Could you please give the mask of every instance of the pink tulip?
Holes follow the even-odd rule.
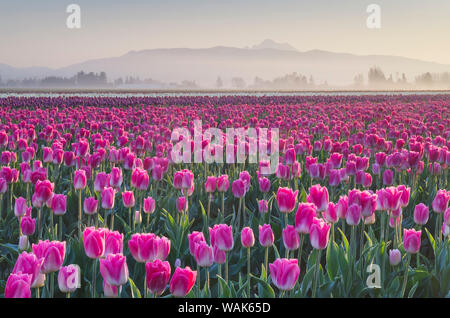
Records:
[[[444,223],[449,226],[450,226],[450,208],[449,208],[445,211],[444,216]]]
[[[116,188],[116,189],[121,187],[123,180],[123,176],[122,171],[121,169],[117,167],[114,167],[111,169],[109,182],[111,187]]]
[[[147,287],[153,295],[161,295],[164,291],[169,281],[171,272],[171,268],[169,262],[157,259],[156,261],[146,263],[146,281]]]
[[[67,203],[67,196],[63,194],[55,194],[52,199],[51,207],[55,215],[63,215],[66,213]]]
[[[195,245],[201,243],[206,243],[205,237],[204,236],[202,232],[195,231],[190,234],[188,234],[189,247],[190,253],[193,257],[195,253]]]
[[[95,227],[87,227],[83,233],[83,243],[86,255],[90,258],[95,259],[99,258],[104,256],[105,251],[105,244],[106,236],[109,230],[100,228],[101,229],[95,229]]]
[[[101,195],[101,200],[102,208],[106,210],[110,210],[114,208],[115,198],[115,191],[113,188],[109,187],[105,187],[102,192]]]
[[[20,227],[21,225],[22,234],[30,236],[34,234],[35,230],[36,223],[36,219],[31,218],[31,217],[26,216],[21,219]]]
[[[149,183],[149,177],[147,171],[140,168],[136,168],[132,173],[132,186],[137,189],[142,191],[147,190]]]
[[[213,264],[214,258],[213,252],[213,248],[209,246],[204,242],[195,245],[195,250],[194,255],[198,266],[203,267],[209,267]]]
[[[217,190],[220,192],[225,192],[228,190],[229,184],[228,175],[221,175],[217,180]]]
[[[336,203],[336,208],[337,216],[341,219],[346,219],[346,217],[348,206],[348,198],[345,194],[344,196],[340,196],[340,197],[337,204]]]
[[[215,191],[217,187],[217,178],[213,176],[208,176],[208,177],[205,183],[205,190],[207,193],[211,193],[215,192]]]
[[[297,200],[298,191],[294,192],[289,188],[285,187],[287,188],[280,187],[277,192],[277,196],[276,197],[279,208],[281,213],[289,213],[293,211],[295,207]]]
[[[309,191],[309,195],[307,197],[307,202],[316,204],[317,210],[319,212],[325,211],[327,209],[329,200],[328,191],[326,187],[321,187],[320,185],[316,184],[316,185],[312,186]]]
[[[214,246],[213,249],[214,258],[214,262],[217,264],[224,264],[226,260],[226,252],[221,250],[216,247],[218,246]]]
[[[35,189],[36,200],[42,204],[44,204],[48,202],[48,200],[52,197],[54,186],[54,184],[47,180],[41,181],[38,180],[36,184]]]
[[[424,225],[428,222],[429,216],[429,210],[427,206],[425,204],[421,203],[417,205],[416,206],[414,210],[414,221],[415,223],[420,225]]]
[[[245,194],[245,182],[240,179],[236,179],[238,180],[233,181],[232,186],[232,192],[235,198],[242,198]]]
[[[110,184],[110,175],[105,173],[106,172],[101,172],[97,173],[94,183],[94,191],[98,192],[102,192],[104,188],[109,186]]]
[[[98,200],[95,199],[95,197],[89,197],[84,200],[84,202],[83,206],[85,214],[90,215],[97,213],[98,204]]]
[[[329,202],[327,210],[325,210],[323,214],[325,219],[328,223],[336,223],[339,219],[337,213],[337,206],[339,205],[332,203],[334,202]]]
[[[253,247],[255,242],[255,238],[252,230],[250,227],[246,227],[242,229],[241,234],[241,242],[242,246],[248,248]]]
[[[387,188],[381,190],[383,191],[378,191],[377,194],[382,197],[380,197],[381,204],[384,209],[388,211],[391,211],[398,210],[401,204],[401,200],[402,192],[400,191],[395,187],[389,187]]]
[[[314,218],[312,223],[310,227],[310,238],[311,244],[313,248],[321,250],[326,248],[328,244],[329,238],[329,232],[331,225],[326,223],[323,219]]]
[[[397,266],[401,261],[402,257],[401,253],[398,249],[394,249],[389,251],[389,261],[392,266]]]
[[[357,204],[353,204],[347,208],[346,220],[347,224],[352,225],[350,226],[355,226],[359,224],[361,220],[362,215],[361,211],[361,207]]]
[[[155,201],[152,197],[148,197],[144,199],[144,205],[143,209],[144,213],[148,214],[152,214],[155,210]]]
[[[316,206],[312,203],[300,203],[297,210],[295,218],[295,228],[297,232],[304,234],[308,234],[312,223],[314,218],[316,217]]]
[[[264,224],[262,227],[260,224],[259,229],[259,241],[261,246],[265,247],[269,247],[273,245],[274,241],[274,234],[273,232],[270,224]]]
[[[58,274],[58,284],[59,288],[62,293],[70,293],[75,291],[79,288],[80,284],[80,271],[78,266],[76,265],[71,264],[71,265],[61,267]]]
[[[173,181],[175,189],[188,189],[192,187],[194,178],[194,174],[189,170],[187,169],[183,169],[185,170],[177,171],[174,175],[174,181]]]
[[[362,191],[361,194],[360,198],[361,206],[361,213],[363,217],[367,217],[371,216],[374,212],[376,208],[377,202],[377,195],[372,193],[368,191]]]
[[[109,285],[116,286],[124,285],[128,282],[129,274],[125,256],[119,253],[117,254],[111,254],[107,255],[105,259],[100,259],[100,272],[103,278]]]
[[[123,191],[122,194],[122,198],[123,204],[125,208],[129,208],[134,207],[135,203],[135,199],[133,191]]]
[[[31,282],[32,278],[31,275],[20,272],[18,273],[14,273],[10,274],[7,280],[4,292],[4,298],[31,298]]]
[[[288,224],[284,230],[283,228],[282,235],[284,245],[287,250],[297,250],[300,245],[300,237],[294,226]]]
[[[232,227],[225,224],[216,224],[213,228],[209,228],[210,238],[211,244],[212,246],[216,246],[221,250],[225,251],[229,251],[233,249],[234,242],[233,238]]]
[[[105,249],[104,256],[106,256],[109,254],[114,254],[123,253],[123,241],[124,235],[120,233],[117,231],[108,231],[106,232],[105,241]]]
[[[24,251],[19,255],[13,268],[12,273],[18,273],[29,274],[31,279],[30,281],[31,287],[36,287],[38,282],[42,266],[44,262],[44,258],[40,258],[33,253],[28,253]]]
[[[269,264],[270,273],[272,281],[277,287],[279,289],[284,291],[293,289],[298,279],[300,273],[300,269],[298,265],[298,259],[287,259],[283,258],[283,259],[277,258],[273,263]]]
[[[393,174],[392,170],[388,169],[384,171],[383,176],[383,185],[388,185],[388,186],[392,185],[393,181]]]
[[[26,203],[26,199],[22,198],[24,197],[20,197],[16,199],[14,209],[14,213],[16,217],[20,217],[25,215],[27,207]]]
[[[194,285],[196,280],[197,275],[197,271],[192,271],[190,267],[180,268],[182,267],[177,267],[170,281],[169,288],[173,296],[178,297],[185,297],[190,291]]]
[[[411,254],[415,254],[419,252],[421,243],[421,231],[417,231],[413,229],[407,230],[409,229],[404,229],[404,233],[403,244],[405,251]]]
[[[44,260],[41,268],[41,272],[45,274],[58,271],[61,267],[64,261],[65,255],[66,246],[66,242],[52,241],[43,241],[39,240],[38,244],[32,244],[32,249],[34,254],[39,258],[43,258]]]
[[[444,190],[438,190],[438,191],[432,203],[432,207],[434,212],[439,213],[444,213],[445,211],[448,207],[450,197],[450,193],[448,191]]]
[[[260,177],[262,178],[258,178],[259,186],[260,190],[262,193],[266,193],[270,191],[271,184],[269,179],[265,177]]]
[[[180,213],[184,212],[184,210],[185,212],[187,207],[186,202],[186,198],[183,196],[182,196],[178,198],[177,203],[177,211]]]
[[[74,189],[77,190],[81,190],[85,188],[87,183],[87,178],[85,170],[76,170],[74,174]]]

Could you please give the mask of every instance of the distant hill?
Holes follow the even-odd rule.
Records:
[[[405,73],[409,81],[422,72],[439,72],[450,71],[450,65],[441,64],[397,56],[379,55],[358,55],[346,53],[339,53],[321,50],[299,51],[287,43],[282,44],[269,40],[265,40],[261,43],[248,48],[243,48],[219,46],[208,48],[167,48],[132,51],[118,57],[95,59],[57,69],[41,68],[37,67],[29,68],[14,68],[0,63],[0,76],[4,79],[26,77],[41,77],[52,75],[70,77],[79,71],[92,72],[106,72],[109,79],[128,76],[138,76],[142,78],[150,78],[166,82],[179,82],[183,80],[195,81],[199,84],[207,87],[213,85],[219,75],[224,81],[225,85],[234,77],[243,77],[249,84],[256,76],[266,79],[270,79],[290,73],[297,72],[308,76],[312,75],[316,83],[326,81],[331,85],[346,85],[352,83],[355,74],[361,73],[366,76],[369,68],[375,65],[380,67],[387,76]]]

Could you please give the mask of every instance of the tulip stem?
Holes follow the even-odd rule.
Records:
[[[222,192],[222,198],[221,211],[223,218],[225,215],[224,206],[225,192]]]
[[[250,294],[251,290],[250,283],[251,278],[250,277],[250,260],[251,256],[250,247],[248,247],[247,250],[247,278],[248,284],[247,289],[248,293],[247,294],[248,298],[250,298]]]
[[[225,252],[225,280],[228,285],[228,256],[227,254],[229,253]]]
[[[265,253],[265,263],[264,267],[265,265],[266,278],[268,277],[267,273],[268,271],[268,267],[267,269],[268,263],[268,254],[269,248],[270,247],[266,246]]]
[[[67,293],[66,294],[66,298],[70,298],[70,292],[69,292]]]
[[[198,296],[196,297],[200,298],[201,296],[201,271],[199,266],[197,263],[197,272],[198,276],[197,274],[198,282],[197,281],[198,288]]]
[[[93,259],[93,264],[92,281],[92,298],[95,298],[96,296],[96,279],[97,263],[97,259]]]
[[[78,220],[78,236],[80,239],[81,235],[81,231],[82,209],[82,191],[80,188],[79,193],[79,201]]]
[[[315,267],[314,279],[312,293],[312,298],[315,298],[316,296],[317,287],[318,281],[318,277],[320,265],[321,251],[323,250],[317,250],[317,255]]]
[[[114,214],[112,209],[110,210],[111,218],[111,231],[114,231]]]
[[[41,213],[42,207],[39,207],[37,216],[38,230],[38,235],[39,235],[38,239],[42,238],[41,237],[42,226],[41,221]]]
[[[53,298],[54,296],[54,277],[55,273],[53,272],[51,273],[50,274],[50,297]]]
[[[59,241],[62,241],[63,231],[62,232],[63,223],[63,219],[61,214],[59,217]]]
[[[40,289],[38,286],[36,289],[36,298],[38,298],[39,300],[40,296]]]
[[[408,273],[409,265],[411,256],[408,252],[407,256],[407,260],[405,266],[405,270],[403,284],[401,294],[401,296],[399,297],[403,298],[405,293],[407,282],[408,277]]]
[[[218,264],[218,276],[222,277],[222,265],[220,264]],[[221,293],[221,286],[219,282],[217,283],[218,287],[218,293],[217,297],[220,297]]]
[[[210,297],[209,293],[210,287],[210,283],[209,268],[207,267],[205,267],[206,273],[206,293],[208,297]]]
[[[300,234],[300,243],[298,251],[298,265],[300,269],[301,267],[301,259],[303,246],[304,238],[305,235],[304,234]]]

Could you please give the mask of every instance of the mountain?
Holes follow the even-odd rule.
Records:
[[[242,77],[248,83],[252,83],[255,77],[270,79],[294,72],[308,76],[313,75],[316,84],[326,81],[331,85],[344,85],[351,84],[355,75],[360,73],[366,76],[369,68],[375,65],[381,68],[387,76],[405,73],[409,81],[419,74],[426,72],[436,73],[450,71],[450,65],[441,64],[397,56],[377,55],[358,55],[318,50],[300,52],[288,44],[281,44],[268,39],[250,48],[241,48],[220,46],[200,49],[180,48],[153,49],[137,51],[131,51],[121,56],[116,57],[90,60],[53,70],[47,68],[9,69],[5,74],[0,64],[0,76],[5,79],[11,76],[41,76],[51,75],[60,76],[72,76],[80,71],[91,72],[106,72],[109,80],[129,76],[138,76],[142,79],[150,78],[168,83],[186,80],[194,81],[204,87],[212,87],[219,75],[227,87],[233,77]]]
[[[267,39],[265,40],[259,44],[252,46],[251,49],[271,49],[287,51],[297,51],[297,49],[289,44],[287,43],[278,43],[270,39]]]

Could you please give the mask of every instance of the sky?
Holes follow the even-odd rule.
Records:
[[[446,64],[450,64],[450,0],[313,0],[130,0],[124,1],[102,0],[48,0],[32,1],[18,0],[12,1],[0,0],[0,62],[17,67],[44,66],[57,68],[92,59],[119,56],[133,50],[182,47],[197,48],[211,47],[220,45],[238,47],[252,46],[268,38],[280,42],[287,42],[301,51],[316,49],[365,55],[374,54],[403,56]],[[69,29],[66,25],[66,7],[73,2],[81,7],[81,29]],[[366,11],[367,6],[372,3],[381,6],[381,29],[367,29],[366,20],[369,15]]]

